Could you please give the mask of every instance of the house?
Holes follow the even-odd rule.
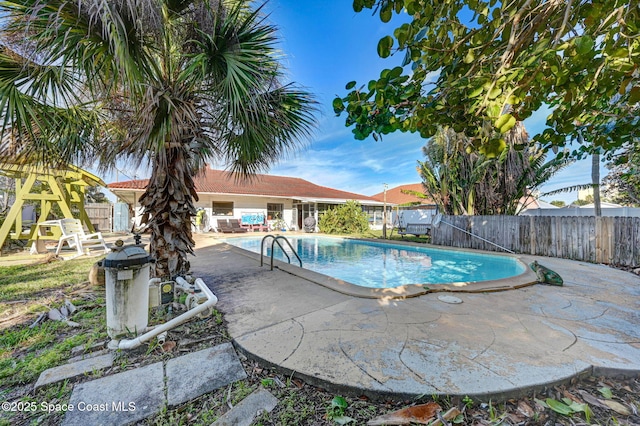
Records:
[[[424,198],[411,194],[414,193],[424,194],[424,186],[420,183],[414,183],[412,184],[402,185],[386,190],[386,203],[396,205],[400,208],[427,206],[433,206],[433,201],[428,198]],[[385,199],[385,191],[371,196],[373,198],[383,202]]]
[[[535,215],[544,209],[559,209],[559,207],[545,201],[536,198],[532,195],[528,195],[521,198],[518,205],[517,214],[524,215]]]
[[[382,208],[383,202],[371,197],[321,186],[299,178],[258,174],[244,180],[240,175],[225,171],[208,168],[194,179],[199,200],[196,204],[196,208],[203,208],[211,227],[217,227],[216,220],[234,218],[243,220],[243,222],[259,220],[273,221],[280,218],[284,220],[288,230],[303,230],[303,220],[308,217],[313,217],[317,223],[320,214],[331,207],[345,203],[350,200],[356,200],[363,206],[363,210]],[[148,179],[110,183],[108,187],[120,200],[130,205],[136,213],[136,223],[138,223],[141,212],[137,201],[147,187]]]
[[[389,209],[393,208],[392,214],[388,216],[390,221],[389,225],[404,228],[407,223],[423,223],[430,224],[437,211],[437,207],[433,201],[426,196],[422,197],[413,194],[424,194],[424,187],[422,183],[412,183],[398,186],[372,196],[373,198],[386,203]]]

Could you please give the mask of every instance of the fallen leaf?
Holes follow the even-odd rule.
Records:
[[[551,398],[546,398],[545,402],[549,407],[549,408],[558,413],[564,415],[569,415],[573,413],[574,411],[573,409],[564,403]]]
[[[602,402],[607,406],[607,407],[621,415],[628,416],[632,414],[632,412],[629,408],[622,404],[612,400],[606,400]]]
[[[579,403],[581,404],[585,402],[579,398],[566,390],[563,390],[562,392],[563,396],[577,403]]]
[[[521,413],[528,418],[529,418],[533,417],[535,413],[531,406],[526,402],[522,400],[518,402],[517,410]]]
[[[604,387],[599,388],[598,390],[602,396],[606,399],[611,399],[613,398],[613,394],[611,388],[603,386]]]
[[[520,413],[507,413],[507,417],[511,422],[513,424],[520,424],[524,422],[525,420],[525,416],[524,416]]]
[[[450,421],[454,419],[459,415],[461,414],[461,412],[457,407],[453,407],[447,411],[442,417],[445,421]],[[430,423],[430,426],[443,426],[443,422],[438,418],[432,423]]]
[[[171,352],[176,346],[176,342],[174,341],[165,341],[161,346],[163,352]]]
[[[350,417],[346,416],[336,416],[338,417],[333,417],[333,421],[336,423],[338,423],[340,425],[345,425],[349,423],[355,422],[356,420]]]
[[[441,411],[442,409],[439,404],[433,402],[409,407],[394,412],[383,415],[368,421],[367,425],[371,426],[394,425],[408,425],[412,423],[427,424],[435,418],[437,412]]]
[[[580,390],[578,391],[586,403],[603,408],[609,408],[605,405],[604,405],[603,401],[594,396],[588,392],[584,390]]]

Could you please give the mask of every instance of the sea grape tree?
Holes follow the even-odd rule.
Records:
[[[433,136],[440,125],[469,136],[475,149],[484,155],[498,156],[506,146],[504,135],[519,121],[526,119],[546,105],[552,109],[543,131],[534,137],[546,149],[557,149],[574,140],[581,143],[572,153],[579,157],[595,150],[610,153],[627,143],[637,143],[638,134],[640,93],[640,4],[637,0],[355,0],[352,5],[356,13],[371,9],[382,22],[389,22],[393,14],[408,14],[410,19],[379,40],[377,51],[379,57],[396,57],[396,67],[382,70],[379,78],[365,83],[349,82],[346,86],[347,94],[334,100],[333,107],[336,114],[347,113],[346,126],[352,126],[355,139],[376,138],[395,131],[416,132],[426,138]]]

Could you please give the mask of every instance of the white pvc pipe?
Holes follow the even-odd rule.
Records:
[[[122,340],[118,344],[118,349],[126,350],[135,348],[150,340],[158,335],[171,329],[183,323],[216,304],[218,300],[211,290],[209,289],[201,278],[197,278],[194,283],[198,286],[207,297],[207,301],[177,317],[163,324],[159,325],[149,332],[135,338]],[[177,277],[175,281],[182,287],[188,287],[189,285],[183,278]]]

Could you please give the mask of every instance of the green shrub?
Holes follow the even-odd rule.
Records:
[[[320,216],[318,225],[321,232],[329,234],[343,234],[362,233],[369,230],[368,218],[366,213],[362,209],[359,202],[352,200],[348,200],[345,204],[326,211]]]

